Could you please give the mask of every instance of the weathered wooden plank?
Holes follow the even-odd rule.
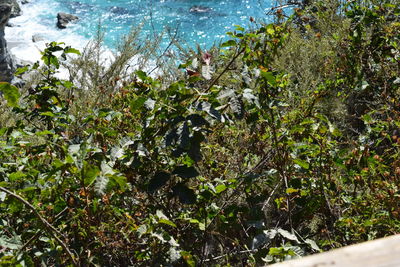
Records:
[[[275,264],[267,266],[274,267],[350,267],[400,267],[400,234],[363,243],[349,246],[318,254],[305,257],[300,259],[287,261],[282,263]]]

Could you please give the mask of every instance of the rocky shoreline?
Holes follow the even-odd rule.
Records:
[[[11,82],[13,79],[13,74],[15,70],[15,64],[13,59],[8,49],[7,42],[5,38],[5,28],[8,23],[9,18],[17,16],[21,14],[21,10],[17,1],[18,0],[1,0],[0,3],[0,82]]]
[[[16,68],[36,61],[40,59],[40,51],[45,48],[45,43],[49,41],[46,37],[47,32],[42,30],[34,31],[25,28],[24,22],[20,23],[20,22],[25,20],[24,15],[28,14],[29,7],[30,0],[0,0],[0,82],[5,82],[18,83],[17,79],[12,76]],[[63,29],[67,28],[68,24],[77,21],[79,18],[73,15],[64,13],[58,13],[55,17],[54,29]],[[23,32],[24,32],[24,38],[23,38],[17,34]]]

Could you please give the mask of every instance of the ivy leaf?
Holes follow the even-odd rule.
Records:
[[[168,172],[160,171],[162,172],[156,172],[153,177],[150,181],[148,185],[148,191],[151,193],[155,192],[157,190],[163,186],[167,183],[171,176]]]
[[[0,82],[0,91],[4,96],[5,100],[6,99],[8,106],[13,107],[18,107],[18,103],[20,96],[20,95],[19,91],[17,87],[6,82]]]

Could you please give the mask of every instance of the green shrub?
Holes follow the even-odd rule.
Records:
[[[4,83],[0,87],[5,99],[4,108],[14,121],[0,124],[0,264],[6,266],[70,265],[83,266],[223,266],[258,265],[290,259],[399,232],[398,179],[400,174],[399,151],[399,79],[398,75],[399,39],[399,8],[389,1],[349,1],[345,4],[335,1],[312,1],[309,6],[302,6],[287,20],[279,10],[275,24],[255,24],[250,32],[238,27],[229,34],[232,39],[209,51],[187,52],[187,61],[158,75],[142,70],[125,73],[125,64],[136,55],[146,51],[133,46],[134,34],[127,41],[111,68],[102,67],[99,60],[100,40],[90,49],[80,52],[61,43],[50,43],[43,53],[43,68],[36,64],[29,68],[42,77],[24,91]],[[60,63],[69,53],[78,54],[69,67],[72,79],[68,81],[56,78]],[[303,16],[311,18],[315,23],[301,23]]]

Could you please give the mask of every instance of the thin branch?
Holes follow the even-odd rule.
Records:
[[[230,61],[225,67],[221,73],[214,79],[203,93],[208,92],[218,81],[222,76],[224,74],[230,69],[230,67],[241,54],[245,51],[245,47],[242,48],[242,49],[237,52],[237,53]],[[191,102],[193,103],[197,102],[201,96],[201,94],[200,94]]]
[[[282,181],[279,181],[275,186],[271,193],[270,194],[268,198],[263,204],[262,210],[265,210],[266,206],[267,207],[275,192],[281,184]]]
[[[17,254],[21,253],[24,250],[34,241],[42,234],[43,230],[41,228],[37,233],[30,238],[18,251]],[[63,210],[55,216],[54,222],[56,222],[61,216],[64,212],[68,210],[68,208],[66,208]]]
[[[222,255],[207,259],[204,260],[204,262],[208,262],[217,260],[230,255],[234,255],[250,253],[257,252],[258,250],[259,249],[255,249],[253,250],[247,250],[239,251],[235,253],[227,253]]]
[[[58,230],[45,219],[41,216],[34,206],[30,204],[30,203],[20,196],[12,192],[5,188],[0,186],[0,190],[22,202],[25,206],[32,210],[42,223],[43,225],[48,231],[56,240],[58,242],[68,255],[71,260],[75,266],[80,266],[79,262],[75,259],[75,257],[68,247],[58,236],[63,236]]]

